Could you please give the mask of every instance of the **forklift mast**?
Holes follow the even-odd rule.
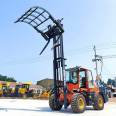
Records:
[[[54,88],[55,100],[57,100],[57,98],[59,95],[60,88],[61,88],[65,91],[66,89],[65,88],[66,83],[65,80],[65,62],[63,46],[63,32],[64,34],[63,24],[61,23],[62,19],[60,21],[59,19],[57,20],[47,11],[44,9],[40,7],[32,7],[19,18],[15,23],[19,22],[23,22],[28,24],[32,26],[36,31],[42,35],[42,36],[47,42],[46,44],[40,53],[40,56],[46,48],[50,42],[51,39],[53,42],[53,48],[52,46],[53,52],[53,70],[54,84]],[[65,93],[67,92],[63,92]]]

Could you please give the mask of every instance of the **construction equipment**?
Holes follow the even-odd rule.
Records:
[[[8,97],[8,88],[6,83],[0,83],[0,96],[6,97],[7,95]]]
[[[19,83],[17,84],[16,84],[15,88],[12,89],[11,94],[12,97],[23,97],[24,98],[29,97],[33,97],[33,90],[30,90],[29,88],[31,84],[29,83]]]
[[[116,86],[114,86],[111,82],[111,85],[107,85],[108,87],[109,92],[108,95],[109,93],[109,98],[116,97]]]
[[[22,84],[20,83],[16,83],[15,87],[11,89],[11,90],[10,94],[11,92],[10,96],[13,97],[19,97],[19,90],[22,86]]]
[[[52,110],[60,110],[64,104],[64,108],[67,108],[71,103],[71,105],[73,112],[78,112],[80,113],[85,111],[86,104],[87,105],[93,105],[95,110],[102,110],[104,106],[104,102],[105,104],[107,101],[107,96],[106,89],[104,88],[102,83],[101,80],[97,80],[97,81],[101,86],[98,87],[96,84],[96,87],[93,83],[93,78],[89,82],[89,78],[88,74],[90,71],[90,75],[91,73],[92,72],[87,69],[78,67],[72,68],[66,70],[66,77],[65,74],[65,61],[63,47],[63,32],[64,34],[63,24],[61,23],[62,19],[60,20],[56,20],[49,12],[44,9],[40,7],[32,7],[15,22],[23,22],[28,24],[32,26],[37,32],[41,34],[43,38],[47,41],[47,43],[43,49],[40,54],[44,53],[43,52],[50,42],[50,40],[53,40],[53,48],[52,46],[53,53],[53,57],[54,57],[53,61],[54,87],[50,94],[49,101],[49,105]]]
[[[43,93],[39,95],[38,98],[41,99],[48,99],[50,94],[50,91],[45,90],[42,92]]]
[[[2,84],[0,82],[0,97],[1,97],[3,93],[2,88]]]
[[[31,85],[28,84],[22,84],[19,89],[18,91],[19,97],[23,97],[24,98],[33,96],[32,95],[32,91],[29,90],[29,86]]]

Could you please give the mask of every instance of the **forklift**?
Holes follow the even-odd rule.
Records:
[[[56,20],[48,11],[43,8],[36,6],[31,8],[22,15],[15,23],[19,22],[23,22],[28,24],[32,26],[37,32],[41,34],[41,35],[47,42],[46,44],[40,53],[40,56],[46,48],[52,39],[53,45],[52,49],[53,51],[53,72],[54,86],[52,90],[51,91],[49,98],[49,104],[50,108],[54,111],[58,111],[61,110],[62,106],[64,105],[65,110],[69,105],[71,105],[72,111],[75,113],[81,113],[85,111],[86,107],[86,106],[93,105],[94,109],[97,110],[102,110],[104,107],[104,102],[105,104],[108,100],[107,96],[106,89],[103,85],[101,81],[97,81],[102,85],[99,86],[94,84],[93,77],[90,81],[89,78],[92,77],[91,73],[92,72],[87,69],[79,67],[71,68],[65,70],[65,62],[63,46],[63,36],[64,30],[62,22],[63,19],[60,19]]]

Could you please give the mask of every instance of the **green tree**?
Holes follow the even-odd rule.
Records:
[[[10,77],[4,76],[0,74],[0,81],[5,81],[12,82],[16,82],[16,80],[12,77]]]

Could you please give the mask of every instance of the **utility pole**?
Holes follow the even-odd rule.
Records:
[[[103,61],[103,60],[102,56],[98,55],[97,56],[96,48],[95,44],[93,48],[94,52],[94,59],[91,60],[94,62],[95,62],[95,64],[96,76],[100,76],[102,71]],[[101,62],[101,69],[100,73],[98,73],[98,61]]]
[[[96,52],[96,48],[95,44],[93,49],[94,51],[94,57],[93,62],[95,62],[95,64],[96,76],[98,76],[98,68],[97,59],[98,61]]]
[[[116,76],[114,80],[115,81],[115,85],[114,85],[116,88]]]

